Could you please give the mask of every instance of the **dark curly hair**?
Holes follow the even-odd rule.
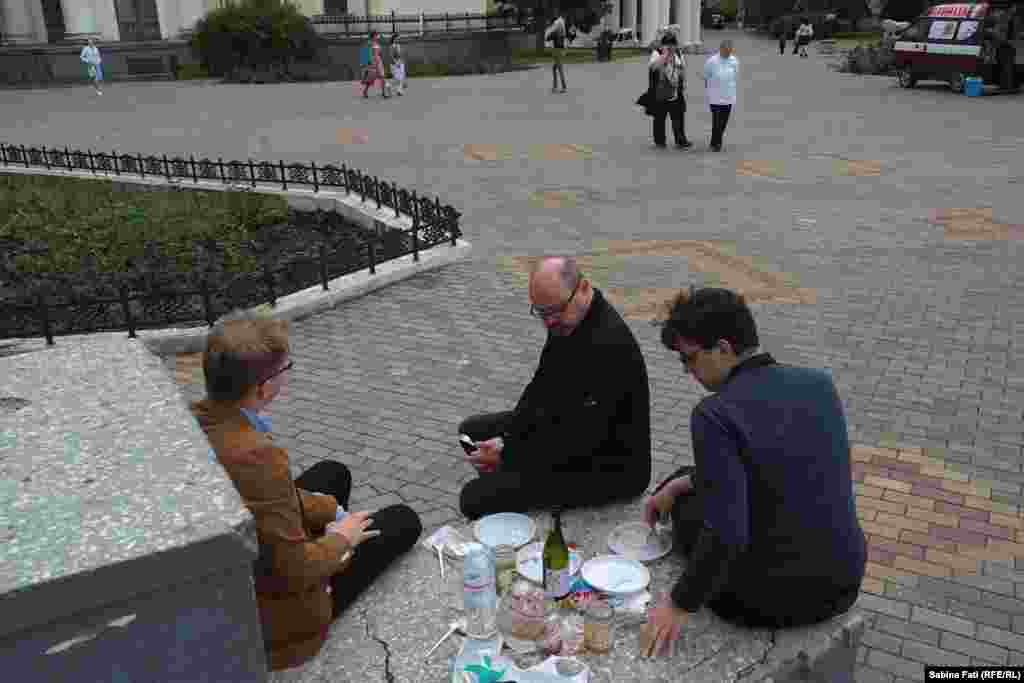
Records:
[[[661,325],[661,342],[667,349],[676,350],[677,342],[682,338],[694,341],[705,349],[712,349],[721,338],[729,341],[737,355],[759,346],[759,340],[755,322],[743,296],[730,290],[719,288],[707,288],[695,289],[691,287],[689,291],[683,291],[667,304],[668,318],[657,322]]]

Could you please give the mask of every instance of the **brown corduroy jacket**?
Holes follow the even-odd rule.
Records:
[[[287,450],[273,445],[270,434],[257,431],[237,406],[208,400],[192,403],[191,409],[215,453],[255,520],[260,553],[254,565],[254,584],[270,671],[298,666],[318,653],[325,639],[332,616],[331,577],[347,568],[352,550],[345,538],[336,534],[323,534],[324,527],[335,519],[338,501],[332,496],[310,493],[297,488],[291,476]]]

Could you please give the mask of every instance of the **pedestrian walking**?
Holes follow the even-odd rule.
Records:
[[[553,53],[552,74],[553,81],[552,88],[552,93],[558,92],[558,78],[560,74],[562,84],[560,92],[565,93],[567,88],[566,83],[563,62],[565,54],[567,31],[565,21],[563,16],[559,14],[554,21],[545,36],[546,40],[552,41],[553,45],[552,55]]]
[[[733,54],[733,41],[724,39],[720,46],[719,53],[709,58],[704,65],[705,94],[712,114],[712,134],[710,145],[712,151],[721,152],[724,132],[733,107],[737,100],[737,83],[739,71],[738,61]]]
[[[383,62],[382,51],[380,43],[380,34],[376,31],[372,31],[370,38],[370,64],[366,67],[363,80],[363,97],[367,99],[369,90],[375,83],[380,82],[381,94],[385,99],[389,96],[385,69]]]
[[[649,64],[649,95],[647,99],[653,105],[649,108],[653,119],[653,135],[655,147],[666,148],[666,118],[671,117],[675,146],[679,149],[686,149],[693,146],[685,136],[685,120],[686,102],[685,97],[686,77],[685,73],[686,65],[685,57],[679,48],[676,36],[672,33],[666,33],[661,40],[661,46],[652,52]]]
[[[98,48],[95,43],[94,39],[88,38],[88,44],[82,50],[80,54],[80,61],[87,65],[87,70],[94,88],[98,95],[102,95],[103,70],[102,63],[102,57]]]
[[[809,57],[806,47],[810,43],[814,33],[813,27],[808,19],[805,16],[801,21],[800,25],[796,32],[796,43],[794,47],[794,55],[798,52],[803,59]]]
[[[392,91],[401,96],[403,95],[406,87],[406,65],[402,55],[402,51],[399,34],[395,33],[392,37],[390,49],[391,72],[393,83]]]
[[[779,49],[779,54],[784,56],[785,52],[787,43],[787,35],[785,25],[779,28],[777,33]]]

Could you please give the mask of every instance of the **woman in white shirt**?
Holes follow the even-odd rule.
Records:
[[[739,71],[738,61],[733,54],[733,44],[731,40],[725,40],[721,43],[719,53],[709,58],[705,63],[704,70],[705,92],[712,115],[713,126],[710,147],[713,151],[720,152],[722,148],[722,139],[732,108],[736,103],[738,71]]]

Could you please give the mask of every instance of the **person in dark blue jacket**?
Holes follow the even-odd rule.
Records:
[[[760,350],[755,321],[742,296],[726,289],[706,288],[679,294],[662,326],[662,344],[678,353],[686,371],[712,393],[701,400],[690,415],[695,466],[681,468],[657,487],[645,506],[645,522],[654,525],[657,516],[671,514],[677,548],[688,556],[687,567],[665,602],[652,609],[645,628],[657,654],[678,636],[688,614],[706,606],[725,620],[755,628],[797,627],[819,622],[847,611],[857,599],[866,564],[867,544],[856,513],[847,428],[843,407],[831,377],[824,371],[780,364]]]

